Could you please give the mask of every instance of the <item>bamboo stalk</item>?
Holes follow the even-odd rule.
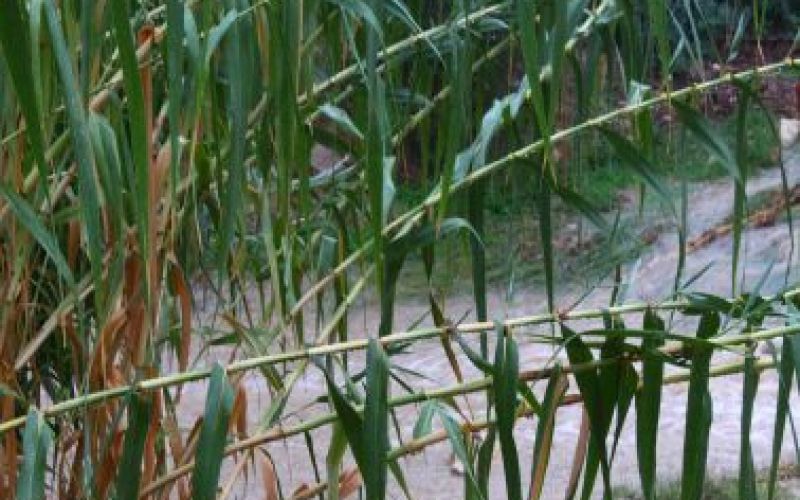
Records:
[[[445,34],[454,27],[462,28],[469,23],[481,18],[500,13],[510,6],[512,2],[507,1],[489,6],[474,12],[467,17],[462,17],[450,24],[441,24],[415,34],[393,44],[378,52],[376,62],[381,63],[429,40]],[[315,97],[327,91],[331,88],[341,84],[360,74],[361,70],[360,64],[355,63],[348,66],[324,81],[314,85],[309,94],[303,94],[298,97],[298,105],[308,102],[311,97]],[[255,122],[266,109],[267,95],[265,94],[250,114],[248,121]]]
[[[401,129],[392,137],[391,141],[393,145],[397,145],[418,126],[424,119],[430,115],[437,106],[447,99],[452,91],[452,85],[447,85],[442,89],[432,98],[428,104],[411,116]],[[511,46],[514,40],[510,35],[504,39],[489,50],[474,62],[471,69],[472,73],[477,73],[483,65],[503,53],[504,50]]]
[[[418,452],[431,445],[447,439],[447,434],[442,430],[433,433],[419,439],[410,441],[404,445],[396,448],[389,453],[388,458],[393,459]],[[741,373],[744,369],[744,362],[735,362],[712,368],[709,374],[710,377],[719,377]],[[495,423],[493,419],[476,422],[470,422],[462,424],[462,432],[475,432],[480,431]],[[673,385],[688,381],[690,376],[689,372],[665,377],[662,385]],[[772,359],[763,357],[755,363],[755,369],[759,372],[775,368],[775,363]],[[560,407],[582,402],[581,394],[567,394],[559,405]],[[533,413],[531,409],[527,409],[522,416],[531,416]],[[641,390],[641,382],[637,390]]]
[[[150,391],[175,386],[208,378],[211,373],[210,368],[179,373],[143,380],[137,383],[96,392],[58,403],[42,410],[45,416],[50,417],[122,396],[130,392]],[[601,318],[608,314],[616,315],[638,313],[648,310],[678,310],[690,304],[679,300],[658,304],[636,303],[601,309],[590,309],[551,314],[547,313],[508,319],[502,324],[511,331],[518,327],[573,320],[584,320]],[[316,346],[301,350],[255,357],[234,362],[224,367],[229,375],[277,364],[310,359],[315,356],[321,356],[366,349],[368,338],[349,341]],[[444,334],[474,334],[494,330],[494,322],[472,322],[451,327],[432,327],[394,333],[378,339],[384,347],[395,344],[436,338]],[[755,332],[712,339],[706,342],[719,347],[725,347],[766,340],[800,332],[800,325],[774,328]],[[0,423],[0,435],[25,423],[25,417],[20,417]],[[692,342],[693,337],[672,334],[676,340]],[[791,297],[800,293],[800,289],[794,289],[785,293],[782,297]],[[603,331],[592,331],[591,335],[603,336]],[[769,297],[768,300],[776,300],[780,297]]]
[[[331,413],[285,429],[274,429],[266,433],[242,440],[226,448],[225,456],[233,454],[261,445],[311,431],[336,420],[336,415]],[[403,396],[389,400],[389,408],[430,399],[465,394],[455,389],[460,387],[475,391],[480,391],[491,385],[491,379],[487,378],[449,388]],[[429,446],[447,439],[445,431],[438,431],[424,437],[409,442],[391,451],[387,456],[387,460],[393,460],[405,455],[416,453]],[[140,498],[147,496],[192,471],[194,467],[194,461],[173,470],[146,486],[140,493]],[[744,362],[734,362],[712,368],[709,373],[709,377],[719,377],[741,372],[744,368]],[[463,432],[476,432],[484,429],[494,423],[494,418],[476,422],[466,422],[461,425]],[[616,360],[604,360],[571,367],[567,366],[561,371],[568,373],[592,369]],[[528,381],[537,380],[549,377],[551,370],[539,370],[520,374],[520,380]],[[689,380],[689,373],[683,373],[665,377],[662,385],[672,385]],[[768,358],[760,358],[755,364],[756,370],[762,371],[776,367],[774,361]],[[582,401],[580,394],[569,394],[559,403],[559,407],[574,404]],[[526,409],[521,416],[533,415],[533,409]],[[419,398],[423,394],[428,397]]]
[[[543,150],[546,141],[551,145],[570,139],[584,131],[604,125],[614,120],[632,115],[660,104],[668,103],[673,99],[686,97],[696,92],[702,92],[723,84],[771,73],[800,65],[800,58],[786,58],[785,60],[735,73],[729,73],[720,77],[672,91],[665,92],[636,104],[630,104],[593,118],[574,126],[556,132],[546,139],[541,139],[510,153],[471,172],[462,179],[453,182],[449,189],[451,193],[465,188],[479,180],[515,162],[529,157]],[[371,238],[335,268],[311,287],[298,301],[291,312],[299,310],[329,283],[370,251],[373,243]],[[396,230],[419,221],[428,210],[441,200],[441,192],[434,192],[418,205],[397,217],[385,226],[382,234],[388,237]],[[525,97],[526,101],[532,99],[530,90]]]

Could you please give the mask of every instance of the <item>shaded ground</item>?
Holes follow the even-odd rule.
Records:
[[[742,388],[742,377],[737,375],[711,381],[714,412],[708,461],[709,474],[717,476],[737,475],[738,467]],[[766,276],[763,292],[777,291],[783,286],[787,264],[793,259],[787,224],[747,229],[742,258],[746,287],[752,286]],[[627,269],[628,299],[656,301],[670,294],[677,260],[675,236],[668,225],[661,225],[649,248]],[[453,470],[449,445],[445,442],[401,461],[415,499],[448,499],[461,497],[464,478]],[[667,480],[680,476],[685,423],[686,385],[665,387],[659,426],[658,477]],[[568,480],[581,420],[581,408],[575,404],[558,410],[554,445],[543,498],[561,498]],[[724,294],[730,291],[731,238],[728,234],[689,254],[684,276],[688,277],[713,264],[691,287],[696,290]],[[729,216],[733,201],[731,181],[705,183],[691,191],[690,238],[724,221]],[[751,437],[756,468],[769,466],[778,380],[772,371],[761,376]],[[301,483],[316,483],[305,440],[301,436],[266,446],[274,458],[284,494],[289,495]],[[416,343],[409,353],[392,358],[396,364],[425,374],[429,379],[413,380],[415,387],[438,387],[456,382],[438,341]],[[544,296],[538,292],[520,289],[509,299],[504,290],[494,290],[489,296],[489,309],[495,318],[532,314],[546,309]],[[614,461],[613,483],[635,487],[638,482],[635,436],[635,417],[631,411]],[[327,410],[325,405],[317,404],[308,410],[303,406],[324,392],[324,382],[318,371],[312,368],[300,381],[290,401],[289,410],[298,410],[298,418]],[[530,342],[527,336],[547,329],[517,331],[520,342],[520,370],[543,367],[553,353],[550,348]],[[529,418],[518,423],[515,430],[525,487],[528,481],[536,421]],[[262,378],[249,374],[244,381],[248,396],[251,428],[256,425],[269,397]],[[372,334],[377,329],[379,310],[373,303],[361,304],[352,313],[350,327],[356,336]],[[203,384],[187,386],[182,404],[184,423],[202,412],[205,393]],[[471,290],[454,290],[446,300],[447,314],[453,318],[472,315]],[[413,323],[426,312],[427,305],[418,301],[403,301],[397,305],[395,323],[399,329]],[[780,186],[779,169],[768,169],[749,183],[750,195]],[[502,498],[505,487],[499,448],[494,457],[490,489],[492,498]],[[323,476],[329,432],[325,427],[311,433],[318,465]],[[404,440],[410,438],[418,410],[408,406],[397,411],[397,421]],[[251,473],[247,485],[234,489],[239,498],[263,498],[262,481]],[[581,307],[602,306],[608,303],[608,288],[599,287],[582,302]],[[800,180],[800,159],[796,156],[786,161],[790,186]],[[564,286],[558,302],[563,308],[573,303],[581,291]],[[790,431],[786,434],[783,452],[784,463],[796,463]],[[467,378],[479,376],[466,359],[460,359]],[[716,354],[714,363],[736,360],[737,354]],[[470,406],[480,416],[480,398],[474,397]],[[800,409],[800,402],[794,394],[791,403],[795,413]],[[675,328],[689,330],[694,325],[676,322]],[[392,496],[402,497],[395,483],[391,485]],[[533,386],[537,394],[544,392],[544,382]],[[358,354],[351,359],[355,365],[363,362]],[[402,393],[395,383],[393,394]],[[640,319],[631,317],[630,324],[636,324]]]

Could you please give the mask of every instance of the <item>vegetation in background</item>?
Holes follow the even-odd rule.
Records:
[[[703,500],[733,500],[741,497],[738,488],[738,480],[735,478],[723,478],[721,479],[711,479],[706,484],[706,488],[703,494]],[[674,481],[661,483],[657,485],[656,494],[657,498],[665,500],[676,500],[681,498],[680,484]],[[629,490],[628,488],[615,488],[614,497],[621,500],[641,500],[645,498],[638,492]],[[791,492],[779,487],[772,498],[789,500],[794,497]],[[758,498],[765,498],[769,496],[766,481],[759,481],[757,490]]]

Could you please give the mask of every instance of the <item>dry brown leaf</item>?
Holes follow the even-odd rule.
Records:
[[[67,247],[67,260],[71,268],[74,268],[75,266],[80,248],[81,234],[79,222],[77,219],[72,219],[69,223]]]
[[[546,425],[548,430],[544,435],[546,440],[542,444],[541,449],[543,453],[548,454],[552,443],[553,431],[553,427],[555,424],[555,416],[558,404],[559,404],[564,393],[567,390],[568,382],[565,376],[560,376],[557,382],[556,391],[559,397],[553,398],[554,407],[548,408],[550,412],[549,417],[546,421],[542,421],[539,425]],[[529,500],[534,500],[540,497],[546,474],[547,466],[550,460],[543,460],[544,457],[540,457],[532,474],[531,482],[529,492]]]
[[[162,404],[162,396],[160,391],[153,392],[153,402],[150,419],[150,424],[145,441],[144,452],[144,468],[141,478],[142,484],[148,484],[154,480],[157,471],[156,440],[162,425],[162,414],[161,410]]]
[[[353,467],[342,472],[339,478],[339,494],[341,499],[344,499],[358,491],[362,484],[362,478],[360,472],[357,467]]]
[[[259,459],[261,466],[262,474],[262,478],[265,494],[265,500],[278,500],[279,498],[277,477],[272,459],[263,451],[259,455]]]
[[[71,463],[71,470],[67,475],[67,489],[65,495],[61,498],[81,498],[84,496],[82,490],[81,483],[81,479],[83,476],[83,460],[80,459],[84,452],[84,439],[77,439],[82,436],[76,436],[76,450]]]
[[[136,250],[136,236],[134,232],[130,232],[128,236],[128,255],[124,267],[123,302],[126,309],[128,320],[125,337],[128,348],[128,354],[131,362],[135,367],[140,367],[144,359],[145,325],[145,311],[141,285],[143,277],[142,272],[141,259]]]
[[[108,489],[115,477],[121,455],[124,435],[124,431],[116,430],[111,444],[99,464],[99,470],[97,474],[95,483],[97,487],[97,494],[98,498],[106,498]]]
[[[588,414],[584,408],[578,440],[575,450],[566,496],[568,498],[572,498],[576,492],[586,456],[590,435]]]
[[[94,389],[101,389],[109,386],[109,375],[106,370],[115,354],[109,350],[118,331],[124,326],[127,319],[127,314],[125,309],[120,307],[111,314],[100,332],[95,349],[92,355],[92,362],[90,370],[89,380]]]
[[[231,427],[235,426],[237,432],[240,437],[246,436],[247,426],[247,398],[246,393],[242,384],[238,384],[230,419]]]
[[[190,350],[191,336],[191,292],[190,292],[181,269],[174,265],[170,269],[170,276],[175,293],[179,298],[181,313],[181,336],[180,347],[178,355],[179,366],[179,370],[183,372],[187,369]]]
[[[304,483],[295,489],[291,496],[292,499],[303,499],[308,498],[310,494],[313,494],[313,491],[308,484]]]

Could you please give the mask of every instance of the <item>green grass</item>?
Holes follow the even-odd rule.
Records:
[[[582,238],[577,238],[578,215],[563,208],[553,216],[558,220],[557,227],[571,227],[556,237],[556,277],[562,285],[582,287],[594,285],[613,272],[615,266],[633,260],[648,246],[639,236],[642,222],[635,218],[626,218],[620,221],[617,237],[612,241],[599,235],[590,223],[583,221]],[[484,241],[486,252],[486,275],[489,286],[508,294],[523,289],[541,289],[544,285],[544,271],[537,225],[528,213],[521,210],[511,213],[487,212],[485,225],[494,229],[485,235]],[[435,292],[443,294],[471,294],[470,251],[466,235],[460,235],[441,242],[436,248],[436,263],[432,279]],[[428,286],[421,259],[417,253],[409,258],[398,282],[398,297],[408,302],[422,297]]]
[[[706,481],[702,500],[739,500],[738,479],[729,477],[727,478],[712,478]],[[678,480],[663,482],[657,485],[656,496],[659,500],[681,500],[681,484]],[[614,493],[614,499],[619,500],[644,500],[642,494],[637,490],[627,487],[616,487]],[[786,488],[779,485],[776,489],[774,499],[779,500],[790,500],[797,497]],[[757,487],[758,498],[767,498],[767,488],[765,482],[758,482]]]
[[[522,287],[540,288],[545,283],[537,221],[531,217],[534,210],[534,187],[522,168],[518,166],[489,180],[486,198],[486,226],[494,229],[485,235],[487,281],[493,287],[510,290]],[[556,244],[572,238],[569,247],[558,253],[556,274],[559,281],[581,285],[593,283],[612,272],[615,265],[636,258],[646,245],[635,237],[638,231],[655,221],[622,219],[616,244],[604,238],[593,238],[591,225],[584,221],[585,236],[579,245],[572,234],[555,234]],[[586,158],[570,176],[572,187],[594,206],[606,212],[605,217],[610,220],[621,204],[638,204],[639,188],[629,171],[618,164],[607,147],[598,140],[592,143],[592,158]],[[712,181],[727,176],[725,168],[710,157],[701,144],[677,130],[671,137],[666,129],[660,131],[656,154],[663,176],[675,184],[682,177],[692,183]],[[442,243],[437,249],[437,263],[433,277],[434,289],[445,294],[458,290],[470,290],[470,255],[466,237],[457,237]],[[748,128],[748,161],[752,170],[775,166],[778,143],[769,129],[768,115],[758,108],[749,112],[753,125]],[[399,283],[398,294],[408,301],[427,289],[427,281],[419,258],[412,255]],[[417,185],[404,184],[398,187],[399,206],[412,206],[424,199],[428,192]],[[578,215],[563,204],[554,204],[555,228],[577,223]],[[717,120],[722,138],[731,145],[735,140],[735,125],[733,116]],[[763,206],[763,199],[747,200],[751,210]]]
[[[675,181],[685,179],[690,182],[708,181],[724,177],[728,174],[723,166],[711,158],[704,147],[690,136],[684,133],[678,128],[672,132],[662,128],[658,136],[655,155],[661,175]],[[633,188],[631,175],[618,165],[617,161],[602,144],[594,144],[592,157],[585,159],[578,176],[574,179],[576,190],[582,193],[592,202],[598,206],[607,209],[614,208],[618,193],[622,190]],[[751,123],[747,130],[748,142],[747,159],[751,174],[759,169],[775,166],[777,161],[778,141],[770,129],[769,116],[761,109],[751,109],[748,116]],[[725,143],[733,145],[736,139],[735,117],[724,117],[713,122]]]

